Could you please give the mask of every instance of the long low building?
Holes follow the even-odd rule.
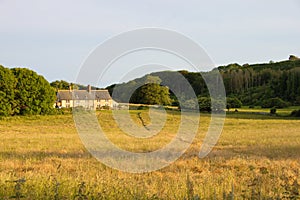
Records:
[[[87,109],[102,109],[104,108],[109,109],[113,108],[113,101],[108,91],[109,90],[93,90],[92,91],[91,86],[88,86],[87,90],[60,90],[57,92],[57,96],[56,107],[63,108],[79,107],[77,106],[83,107]]]

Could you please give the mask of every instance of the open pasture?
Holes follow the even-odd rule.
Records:
[[[199,159],[197,155],[209,124],[210,114],[201,114],[200,127],[192,144],[182,157],[169,166],[160,170],[148,173],[136,174],[126,173],[106,167],[90,155],[83,145],[78,135],[71,115],[12,117],[0,119],[0,199],[233,199],[299,199],[300,185],[300,120],[298,119],[240,113],[234,113],[227,116],[222,134],[212,152],[205,159]],[[97,115],[101,126],[106,133],[108,138],[117,145],[127,150],[137,152],[146,152],[161,148],[169,142],[175,134],[180,118],[179,112],[173,111],[168,111],[166,124],[159,134],[154,137],[146,139],[137,139],[124,134],[118,127],[112,118],[111,111],[99,111]],[[138,124],[142,126],[139,116],[143,118],[145,123],[149,123],[149,118],[146,110],[140,111],[130,111],[131,118]]]

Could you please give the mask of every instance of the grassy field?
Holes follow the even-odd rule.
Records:
[[[238,108],[238,111],[241,112],[245,112],[250,113],[248,112],[261,113],[270,113],[270,108],[261,108],[260,106],[252,107],[254,108],[249,108],[249,106],[243,106],[242,108]],[[276,111],[277,115],[282,116],[289,116],[293,110],[299,110],[300,108],[299,106],[289,106],[291,107],[276,109]],[[231,109],[231,111],[233,111],[236,109]]]
[[[4,118],[0,120],[0,199],[295,199],[300,198],[300,120],[291,118],[252,114],[240,112],[238,113],[228,113],[221,137],[212,152],[205,159],[199,159],[197,155],[206,132],[210,121],[210,114],[201,114],[200,128],[194,142],[183,156],[168,167],[153,172],[140,174],[131,174],[109,168],[99,162],[89,154],[79,138],[71,115],[16,117]],[[148,152],[162,147],[168,143],[175,133],[180,119],[179,112],[169,110],[166,125],[158,135],[149,139],[135,139],[123,133],[114,122],[110,111],[102,111],[97,113],[101,125],[111,140],[122,148],[137,152]],[[131,111],[131,116],[134,121],[141,126],[139,115],[149,124],[147,111]]]

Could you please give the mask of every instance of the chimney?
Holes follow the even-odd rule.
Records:
[[[91,86],[89,84],[87,89],[90,94],[91,92]]]

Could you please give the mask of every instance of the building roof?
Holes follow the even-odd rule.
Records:
[[[108,91],[109,90],[92,90],[89,92],[86,90],[59,90],[57,93],[57,98],[59,101],[62,100],[70,100],[74,99],[79,100],[88,100],[86,99],[93,100],[108,100],[112,99]]]

